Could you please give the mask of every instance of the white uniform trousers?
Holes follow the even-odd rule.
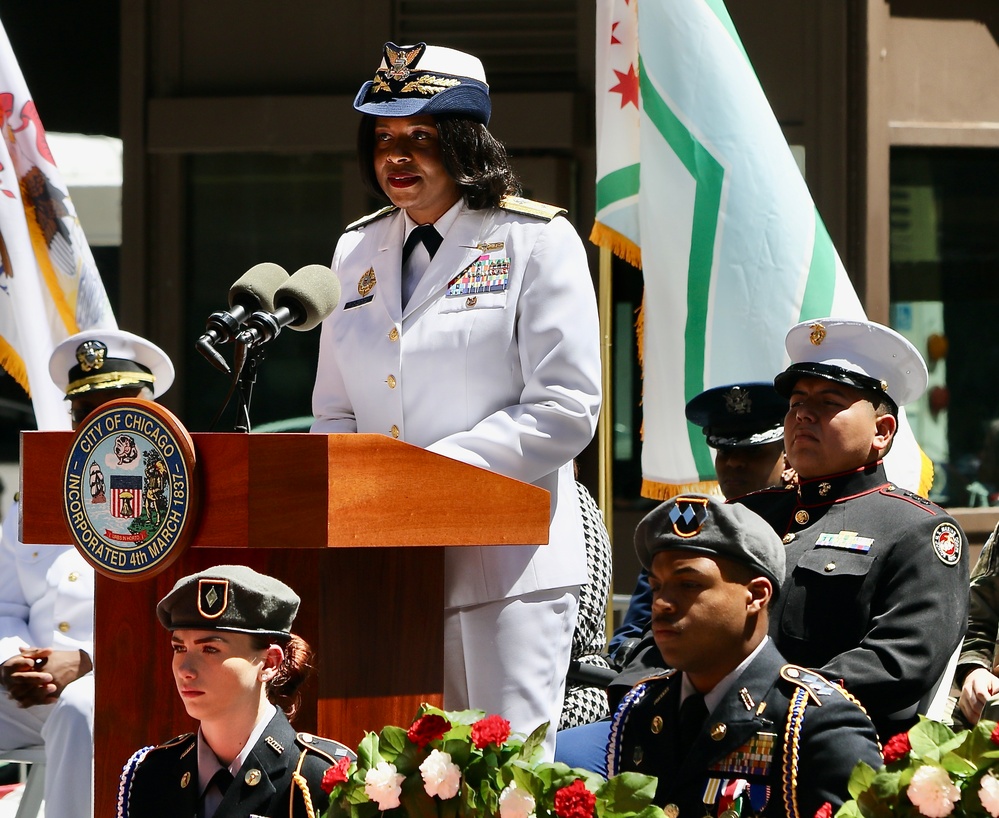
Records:
[[[44,795],[46,815],[62,818],[92,818],[93,785],[92,781],[94,686],[94,677],[92,672],[67,685],[55,704],[21,708],[4,692],[0,689],[0,749],[8,750],[45,744],[46,764]]]
[[[513,731],[527,735],[545,721],[550,723],[545,742],[546,760],[554,758],[555,735],[561,712],[578,605],[579,586],[540,591],[474,606],[446,609],[444,624],[444,705],[447,710],[478,709],[490,714],[498,714],[509,720]]]

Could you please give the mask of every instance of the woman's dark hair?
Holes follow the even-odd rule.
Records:
[[[456,183],[467,206],[473,210],[498,206],[500,199],[507,195],[519,195],[521,188],[503,144],[494,138],[483,124],[467,119],[454,117],[434,117],[440,138],[442,162],[449,175]],[[389,199],[380,187],[374,169],[374,136],[375,116],[363,115],[358,132],[358,158],[361,175],[367,189],[379,198]]]
[[[314,655],[309,645],[299,636],[292,633],[287,641],[278,641],[269,636],[251,635],[254,649],[265,650],[272,644],[279,644],[284,652],[284,660],[277,670],[277,674],[266,684],[266,694],[269,701],[282,709],[290,720],[293,719],[300,703],[300,688],[311,672]]]

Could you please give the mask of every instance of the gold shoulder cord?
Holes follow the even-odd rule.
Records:
[[[316,818],[316,815],[307,781],[300,771],[306,755],[306,751],[302,751],[300,755],[296,769],[292,776],[292,781],[301,790],[306,811],[308,818]],[[291,788],[289,794],[289,818],[293,817],[294,788]]]
[[[799,757],[799,746],[801,727],[808,698],[807,691],[798,687],[789,707],[784,737],[782,783],[783,796],[787,815],[791,818],[800,818],[797,799],[797,769]]]
[[[837,683],[829,680],[829,684],[843,695],[848,700],[855,704],[868,718],[870,718],[866,709],[858,699],[844,687]],[[877,742],[879,754],[883,755],[883,748],[880,739],[880,735],[878,735]]]

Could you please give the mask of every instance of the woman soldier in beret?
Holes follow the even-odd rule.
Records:
[[[344,757],[354,758],[350,750],[337,742],[294,731],[289,722],[297,704],[297,692],[310,670],[310,647],[290,630],[301,600],[286,584],[241,565],[223,565],[180,579],[157,607],[157,617],[171,635],[174,679],[187,713],[200,722],[199,730],[135,753],[124,767],[119,788],[118,816],[137,818],[173,818],[196,815],[200,818],[248,818],[254,816],[305,818],[309,803],[317,814],[326,809],[328,798],[320,785],[325,771]]]

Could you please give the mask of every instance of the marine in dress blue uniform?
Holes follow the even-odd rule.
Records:
[[[763,520],[739,506],[726,505],[714,498],[686,495],[666,502],[643,519],[636,533],[636,547],[643,565],[649,568],[654,590],[653,627],[657,644],[671,668],[642,681],[629,692],[613,717],[608,755],[608,772],[636,771],[659,777],[655,801],[671,817],[766,815],[811,818],[826,801],[835,809],[848,798],[848,778],[858,759],[880,768],[880,750],[872,723],[850,694],[813,671],[786,662],[766,634],[768,604],[772,594],[782,594],[780,579],[785,571],[782,543]],[[717,575],[704,568],[709,562],[718,565]]]
[[[789,398],[790,408],[785,424],[785,445],[789,462],[800,474],[797,488],[767,490],[736,500],[764,517],[787,544],[788,577],[771,619],[771,634],[783,656],[840,682],[863,703],[884,740],[912,726],[924,709],[966,629],[969,569],[964,535],[956,521],[937,505],[888,481],[881,460],[894,434],[884,437],[883,418],[893,421],[899,406],[916,399],[925,388],[927,377],[922,357],[908,341],[890,329],[870,322],[824,319],[800,323],[789,331],[786,345],[792,364],[774,380],[777,391]],[[879,405],[873,439],[870,424],[861,427],[861,446],[846,451],[854,437],[831,443],[830,423],[841,423],[848,412]],[[819,410],[818,402],[845,397],[854,404]],[[837,464],[823,473],[822,463]],[[826,421],[815,418],[827,411]]]
[[[313,400],[314,433],[380,433],[547,489],[552,497],[549,544],[541,547],[499,546],[446,549],[444,706],[453,709],[472,707],[504,714],[518,731],[528,732],[547,720],[557,725],[570,652],[578,588],[586,579],[583,528],[571,461],[591,441],[600,405],[599,332],[593,288],[582,243],[561,209],[520,198],[504,151],[488,132],[489,93],[480,61],[470,55],[425,44],[399,46],[389,43],[374,79],[362,85],[353,106],[366,116],[361,129],[362,172],[372,188],[395,204],[350,226],[337,245],[331,266],[344,294],[337,309],[324,321]],[[470,137],[461,144],[489,145],[488,174],[477,156],[458,172],[477,176],[473,183],[455,183],[446,134],[458,127]],[[455,497],[471,514],[490,498],[467,497],[455,486]],[[435,231],[436,241],[413,241],[426,228]]]

